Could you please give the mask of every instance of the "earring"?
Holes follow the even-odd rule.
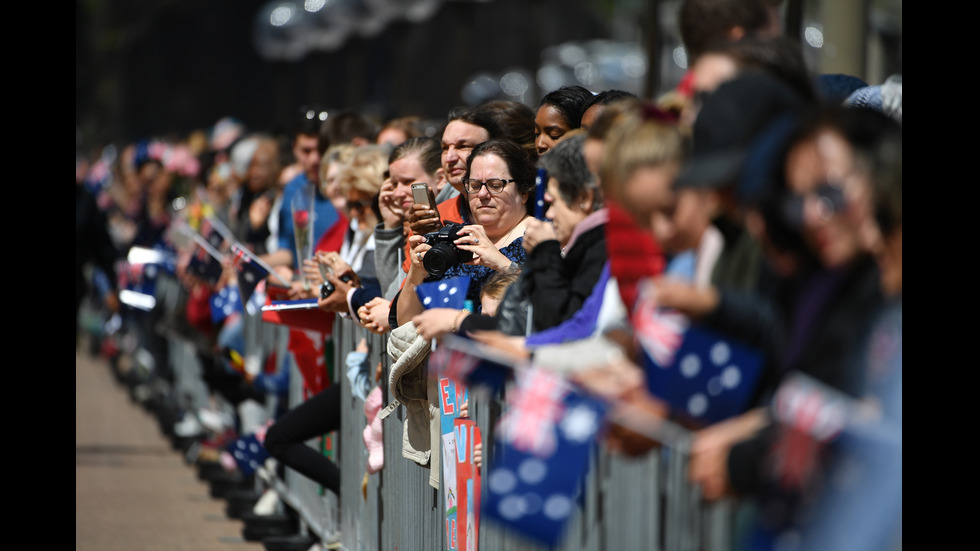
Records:
[[[584,202],[582,203],[580,203],[580,209],[582,210],[586,210],[587,206]]]

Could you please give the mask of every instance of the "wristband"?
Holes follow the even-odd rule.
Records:
[[[456,315],[450,328],[450,333],[456,333],[457,328],[460,320],[460,315],[464,313],[468,313],[468,310],[462,308]]]

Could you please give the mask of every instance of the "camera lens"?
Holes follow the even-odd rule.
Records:
[[[449,268],[456,264],[456,251],[451,244],[443,243],[436,243],[432,247],[423,257],[423,266],[430,275],[434,277],[442,277]]]

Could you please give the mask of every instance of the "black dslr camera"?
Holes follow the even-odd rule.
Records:
[[[328,280],[325,280],[320,287],[320,298],[325,299],[329,297],[336,289],[334,285]],[[340,280],[349,283],[354,279],[350,274],[346,274],[342,276],[341,275]]]
[[[432,247],[422,257],[424,269],[433,277],[441,278],[450,267],[471,261],[474,257],[472,252],[459,249],[453,242],[459,238],[458,233],[464,226],[461,224],[450,221],[444,221],[444,227],[437,231],[425,234],[426,243]]]

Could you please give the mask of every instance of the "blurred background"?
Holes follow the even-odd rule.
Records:
[[[76,2],[76,146],[85,146],[187,133],[210,127],[223,117],[233,117],[252,129],[286,133],[300,105],[316,105],[328,110],[354,108],[380,121],[396,116],[413,115],[442,120],[451,106],[500,99],[518,100],[536,108],[542,95],[563,85],[580,84],[592,90],[621,89],[652,99],[676,86],[687,65],[676,22],[679,0],[141,0],[85,0]],[[786,34],[798,40],[813,73],[847,73],[875,85],[902,69],[902,0],[784,0],[781,7]]]

